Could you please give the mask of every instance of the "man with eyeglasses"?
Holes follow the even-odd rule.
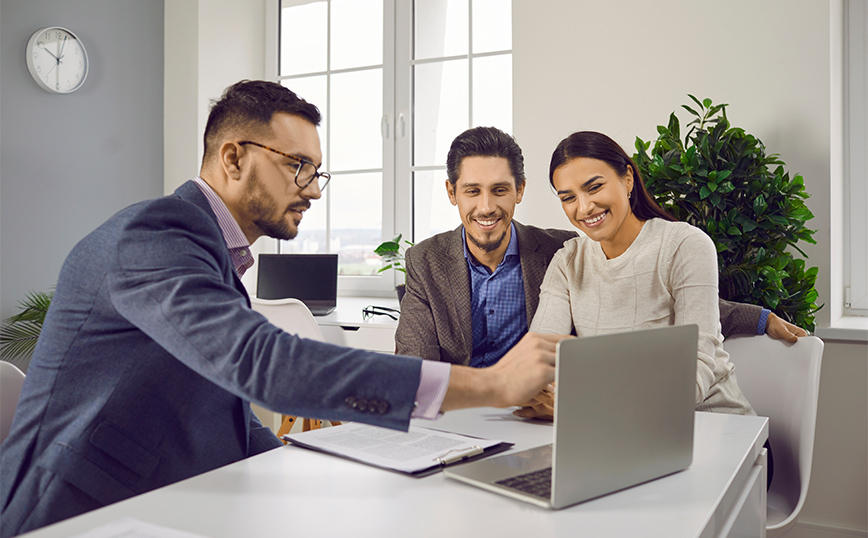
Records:
[[[522,224],[512,219],[516,206],[522,200],[526,181],[522,151],[513,137],[494,127],[475,127],[464,132],[454,139],[447,157],[446,191],[452,204],[458,208],[463,225],[418,243],[406,252],[406,288],[396,335],[396,353],[472,367],[489,367],[499,362],[525,335],[539,303],[539,290],[548,265],[556,251],[576,233],[572,231],[544,229]],[[767,333],[773,337],[793,342],[806,332],[758,306],[720,301],[723,335],[746,335]],[[520,416],[551,419],[553,411],[551,392],[546,390],[517,412]]]
[[[0,454],[0,536],[13,536],[219,467],[282,445],[251,413],[250,401],[280,413],[361,422],[407,430],[411,417],[436,418],[440,412],[471,406],[511,406],[525,401],[553,379],[556,337],[529,337],[495,367],[481,370],[335,346],[286,334],[253,310],[239,277],[253,264],[248,245],[263,235],[286,240],[295,237],[305,212],[328,184],[329,175],[320,171],[319,110],[276,82],[242,81],[228,88],[211,109],[205,131],[205,149],[200,176],[184,184],[169,196],[139,203],[120,211],[75,246],[64,264],[20,398],[12,428]]]

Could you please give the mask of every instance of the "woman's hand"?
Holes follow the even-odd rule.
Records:
[[[519,409],[515,410],[512,414],[524,418],[529,418],[547,421],[553,421],[554,415],[554,395],[555,387],[554,383],[550,383],[539,393]]]

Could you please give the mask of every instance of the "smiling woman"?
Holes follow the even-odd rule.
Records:
[[[647,193],[635,164],[611,138],[597,132],[577,132],[563,140],[552,154],[550,180],[570,221],[587,236],[567,241],[551,262],[541,288],[539,306],[530,327],[531,331],[559,334],[574,333],[580,337],[670,325],[697,324],[699,328],[696,388],[696,409],[702,411],[715,411],[739,414],[755,414],[738,386],[727,353],[723,350],[718,303],[716,250],[710,238],[700,230],[685,223],[677,222],[660,208]]]
[[[651,218],[675,219],[660,208],[647,192],[635,164],[614,141],[601,133],[586,131],[575,133],[562,141],[553,153],[550,168],[550,183],[557,192],[566,215],[575,226],[598,242],[608,257],[613,258],[623,253],[636,237],[642,226],[642,222]]]

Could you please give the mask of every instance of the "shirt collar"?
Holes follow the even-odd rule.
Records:
[[[238,249],[249,249],[250,245],[237,222],[232,215],[228,208],[218,194],[200,177],[197,177],[193,180],[205,196],[212,210],[215,214],[220,228],[228,249],[231,251]],[[243,274],[244,269],[235,266],[236,272]]]

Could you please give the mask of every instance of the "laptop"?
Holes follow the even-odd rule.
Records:
[[[319,316],[327,315],[336,309],[337,299],[338,254],[260,254],[258,260],[257,297],[263,299],[277,299],[294,298],[303,302],[314,315]]]
[[[446,476],[501,494],[548,508],[559,509],[661,477],[688,468],[692,462],[698,332],[695,324],[562,340],[557,348],[554,436],[552,444],[443,469]]]

